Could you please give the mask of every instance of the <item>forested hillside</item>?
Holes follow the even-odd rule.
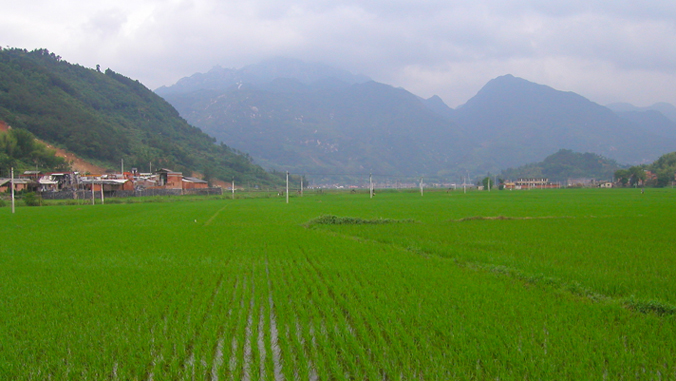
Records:
[[[282,180],[253,164],[250,157],[223,144],[217,145],[215,140],[181,118],[173,107],[140,83],[108,69],[103,72],[68,63],[55,54],[43,49],[29,52],[21,49],[0,49],[0,118],[12,127],[26,129],[43,140],[64,148],[82,157],[116,168],[123,158],[126,167],[136,167],[143,171],[150,168],[166,167],[189,174],[199,172],[210,178],[232,179],[270,185]]]
[[[68,164],[66,160],[55,155],[55,151],[50,149],[36,140],[31,132],[21,129],[7,129],[0,121],[0,177],[9,177],[10,173],[10,168],[14,168],[18,171],[26,170],[37,167],[49,170],[64,170],[68,169]]]

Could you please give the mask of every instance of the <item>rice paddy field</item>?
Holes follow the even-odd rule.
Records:
[[[546,380],[676,380],[676,190],[648,189],[643,195],[636,189],[472,192],[381,192],[371,199],[368,194],[311,194],[292,197],[287,205],[282,197],[38,207],[0,208],[0,379],[37,380]]]

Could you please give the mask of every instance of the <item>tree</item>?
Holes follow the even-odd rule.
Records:
[[[483,179],[482,180],[481,185],[483,185],[484,189],[489,190],[489,184],[491,188],[495,188],[494,180],[493,182],[490,177],[491,176],[488,176]]]
[[[648,167],[652,172],[656,174],[657,178],[654,185],[660,187],[668,186],[675,179],[676,169],[676,152],[672,152],[661,156],[661,157]]]
[[[624,186],[629,182],[630,175],[629,170],[625,169],[619,169],[615,171],[614,175],[615,179],[619,182]]]
[[[643,166],[633,166],[628,169],[629,175],[629,181],[631,186],[635,186],[639,184],[644,182],[646,178],[646,174],[645,170]]]

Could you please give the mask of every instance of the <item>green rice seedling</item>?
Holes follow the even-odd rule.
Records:
[[[665,190],[642,196],[626,190],[553,192],[427,193],[421,198],[409,193],[381,193],[377,199],[341,193],[294,198],[289,205],[276,198],[104,205],[64,205],[59,208],[20,208],[14,216],[0,208],[3,245],[0,249],[0,352],[0,373],[7,379],[166,379],[242,379],[245,371],[255,378],[278,378],[274,359],[273,318],[277,328],[281,373],[284,378],[423,379],[668,379],[675,372],[676,330],[674,316],[670,233],[673,191]],[[315,224],[311,230],[301,225],[321,215],[345,215],[364,220],[413,220],[417,223]],[[483,217],[456,222],[471,215]],[[247,339],[253,347],[245,351]]]

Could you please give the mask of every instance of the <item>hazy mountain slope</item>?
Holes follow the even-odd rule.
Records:
[[[249,157],[222,145],[216,145],[215,140],[187,123],[171,105],[136,81],[109,70],[104,73],[66,62],[44,49],[31,52],[19,49],[5,49],[0,51],[0,118],[12,126],[27,129],[43,140],[65,148],[83,157],[118,168],[120,160],[124,159],[126,168],[137,167],[141,170],[147,170],[151,161],[155,168],[162,166],[186,172],[196,171],[229,180],[233,177],[254,182],[267,183],[277,181],[260,167],[252,164]]]
[[[661,112],[654,110],[648,110],[644,111],[630,111],[620,112],[616,111],[616,114],[623,119],[630,121],[637,125],[642,133],[645,133],[672,139],[676,138],[676,123],[665,116]]]
[[[436,115],[423,105],[417,97],[404,90],[373,82],[348,85],[320,86],[316,83],[306,85],[293,79],[278,79],[269,83],[256,86],[245,84],[234,86],[225,91],[200,91],[180,95],[168,94],[164,97],[176,107],[185,118],[219,140],[250,154],[270,168],[290,168],[295,172],[353,174],[370,172],[399,175],[435,174],[456,162],[460,156],[460,151],[450,149],[443,142],[459,138],[451,123]]]
[[[672,147],[675,141],[644,132],[633,122],[622,119],[609,109],[592,102],[575,93],[559,91],[543,85],[539,85],[507,74],[490,81],[468,102],[455,110],[455,120],[469,138],[473,149],[471,162],[483,162],[487,169],[492,164],[503,168],[536,161],[562,148],[585,152],[593,152],[619,161],[630,163],[651,161]]]
[[[619,113],[626,112],[655,111],[659,112],[672,121],[676,123],[676,106],[665,102],[661,102],[647,107],[637,107],[631,104],[627,103],[615,103],[605,106],[612,110]]]
[[[676,146],[676,135],[672,134],[669,123],[652,114],[621,117],[609,109],[572,92],[564,92],[508,75],[491,80],[468,103],[451,110],[438,96],[423,100],[404,90],[373,82],[360,82],[352,75],[330,76],[340,71],[293,62],[290,69],[283,64],[270,62],[237,70],[217,69],[181,80],[176,85],[158,90],[187,120],[223,142],[250,154],[266,167],[309,173],[350,173],[379,172],[392,175],[433,175],[458,177],[467,174],[483,174],[538,161],[561,149],[595,153],[625,163],[634,164],[650,162]]]

